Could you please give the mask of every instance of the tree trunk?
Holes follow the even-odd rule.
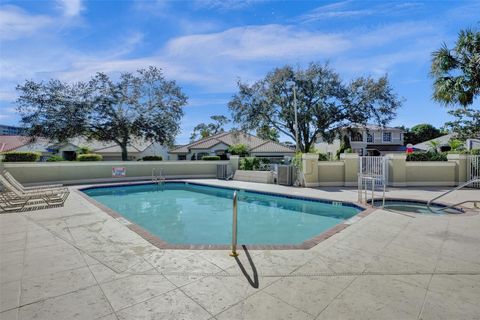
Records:
[[[122,161],[128,161],[128,159],[127,144],[125,143],[120,145],[122,152]]]

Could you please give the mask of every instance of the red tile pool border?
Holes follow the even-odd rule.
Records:
[[[138,225],[126,219],[119,213],[93,199],[80,190],[94,188],[96,187],[86,187],[73,190],[86,200],[114,218],[122,218],[129,222],[126,227],[137,234],[150,243],[160,249],[207,250],[227,250],[231,248],[230,245],[192,244],[172,244],[165,241]],[[249,249],[254,250],[307,250],[347,228],[351,224],[346,221],[331,228],[310,239],[309,239],[298,245],[248,245]],[[349,202],[360,208],[365,209],[351,218],[360,219],[365,217],[378,209],[370,207],[366,208],[362,205]],[[147,182],[131,182],[127,183],[101,184],[105,187],[112,186],[150,184]],[[223,188],[225,187],[201,183],[195,183],[200,185]],[[271,192],[272,195],[285,196],[281,193]],[[319,201],[325,201],[325,199],[318,198]],[[180,180],[176,180],[176,182],[187,182]],[[313,197],[308,197],[312,200],[317,199]],[[244,190],[254,191],[254,189],[246,189]],[[265,193],[261,191],[259,193]]]

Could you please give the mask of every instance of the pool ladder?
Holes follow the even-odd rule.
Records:
[[[435,197],[428,201],[427,205],[428,209],[432,203],[433,202],[453,192],[461,189],[475,183],[480,183],[480,177],[476,177],[444,193],[436,197]],[[472,202],[473,203],[475,208],[479,208],[478,206],[479,200],[468,200],[464,201],[447,206],[439,210],[446,210],[453,207],[466,203]]]
[[[358,176],[358,202],[368,204],[368,183],[371,183],[372,188],[371,191],[371,206],[374,207],[375,205],[375,184],[380,181],[383,193],[382,194],[382,209],[385,205],[386,198],[385,194],[386,190],[386,183],[384,175],[369,174],[365,174],[359,173]]]
[[[157,173],[157,169],[155,168],[153,168],[152,171],[152,182],[158,184],[163,183],[165,182],[165,178],[162,173],[163,173],[163,169],[158,169],[158,175]]]
[[[235,191],[233,195],[233,202],[232,223],[232,237],[231,252],[229,255],[233,257],[237,257],[239,254],[236,249],[237,247],[237,228],[238,206],[237,191]]]

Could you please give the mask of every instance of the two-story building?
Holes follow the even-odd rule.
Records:
[[[324,141],[320,136],[315,145],[315,147],[319,152],[334,154],[339,150],[341,143],[341,137],[346,136],[348,137],[353,152],[357,153],[360,155],[368,155],[377,156],[392,153],[402,153],[406,152],[406,148],[404,145],[404,132],[402,129],[368,124],[370,125],[353,125],[347,128],[347,127],[341,129],[339,137],[337,138],[331,143]]]

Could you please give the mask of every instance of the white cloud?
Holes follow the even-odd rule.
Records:
[[[50,17],[42,15],[31,15],[18,7],[10,5],[0,6],[0,40],[13,40],[25,36],[30,35],[51,24],[54,21]]]
[[[58,5],[62,8],[63,12],[63,15],[67,17],[73,17],[79,15],[80,13],[84,8],[82,4],[82,0],[57,0]]]

